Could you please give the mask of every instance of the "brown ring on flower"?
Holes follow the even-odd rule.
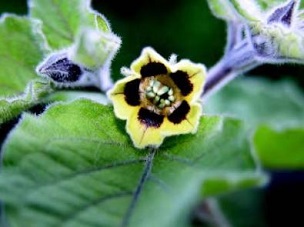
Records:
[[[190,109],[189,104],[182,98],[192,92],[193,88],[193,84],[189,81],[189,76],[186,72],[179,70],[169,74],[164,64],[157,62],[150,62],[141,68],[142,79],[136,79],[127,83],[124,90],[125,99],[127,103],[133,106],[141,105],[141,109],[145,109],[154,114],[145,114],[141,117],[139,117],[144,125],[147,122],[153,122],[153,116],[156,120],[160,116],[166,116],[172,123],[177,124],[186,119],[186,116]],[[149,116],[152,119],[148,119]],[[150,124],[147,125],[149,128]]]
[[[143,78],[139,86],[140,100],[142,107],[149,109],[155,112],[155,113],[167,116],[173,112],[176,104],[181,102],[182,100],[181,92],[170,77],[165,75],[152,76],[154,77]]]

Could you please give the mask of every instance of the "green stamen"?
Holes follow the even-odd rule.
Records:
[[[156,93],[157,93],[161,85],[162,84],[158,81],[155,81],[153,87],[153,92]]]
[[[157,96],[155,97],[153,102],[155,103],[153,104],[157,104],[159,102],[160,98],[161,97]]]
[[[169,99],[172,103],[173,102],[175,101],[175,97],[172,95],[171,94],[168,98],[168,101]]]
[[[157,95],[153,92],[149,92],[145,95],[149,98],[153,98]]]
[[[173,91],[171,87],[169,91],[168,90],[168,95],[171,96],[173,95]]]
[[[145,90],[146,96],[151,102],[160,109],[171,106],[172,104],[175,100],[173,89],[169,87],[164,85],[160,82],[154,79],[150,81],[149,81],[148,85]],[[168,97],[165,99],[160,97]]]
[[[168,92],[169,91],[169,87],[165,86],[164,86],[158,90],[157,95],[161,96],[162,95]]]
[[[170,106],[171,104],[172,103],[168,100],[164,100],[166,101],[164,102],[166,106]]]
[[[153,87],[154,83],[154,80],[150,80],[149,82],[149,86],[152,87]]]

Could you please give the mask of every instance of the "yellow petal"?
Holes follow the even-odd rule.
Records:
[[[132,112],[132,114],[128,120],[127,121],[126,129],[132,140],[135,147],[142,149],[148,146],[159,147],[162,143],[165,137],[161,135],[161,125],[159,128],[153,127],[148,127],[144,124],[139,121],[138,116],[138,111],[134,111],[136,112]]]
[[[193,103],[195,104],[190,105],[190,110],[188,114],[186,115],[186,119],[182,121],[178,124],[171,123],[166,117],[161,128],[163,136],[177,135],[180,134],[194,133],[196,132],[198,127],[200,118],[202,114],[202,109],[200,104],[197,103]]]
[[[139,109],[139,106],[132,106],[127,103],[125,98],[124,91],[126,83],[139,78],[136,76],[129,76],[127,77],[122,79],[116,82],[114,86],[107,94],[109,98],[113,102],[114,112],[117,117],[124,120],[128,119],[131,114],[135,111]]]
[[[152,48],[151,47],[147,47],[143,49],[140,56],[131,64],[131,70],[132,70],[137,73],[140,74],[141,68],[151,62],[158,62],[164,64],[168,71],[169,73],[170,71],[170,66],[167,60],[165,59],[160,55]]]
[[[197,100],[200,96],[203,90],[204,82],[205,84],[206,73],[206,69],[204,65],[202,64],[192,63],[191,61],[187,60],[182,60],[176,64],[172,67],[172,71],[175,72],[179,70],[185,72],[189,75],[189,79],[193,86],[193,90],[190,94],[185,97],[185,100],[189,102],[189,104],[190,104]]]

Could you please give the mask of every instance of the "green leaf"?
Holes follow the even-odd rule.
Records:
[[[247,1],[241,0],[208,0],[208,3],[211,10],[215,16],[224,20],[229,21],[239,21],[241,16],[247,20],[252,21],[260,21],[262,17],[260,12],[258,3],[256,1],[250,0],[245,0]]]
[[[230,0],[230,1],[236,10],[244,19],[249,21],[252,22],[254,21],[255,22],[263,20],[263,17],[259,8],[259,7],[258,3],[254,0],[245,0],[247,1],[241,0]]]
[[[304,118],[304,99],[303,95],[297,86],[288,81],[274,82],[258,79],[242,78],[234,81],[207,100],[205,104],[205,112],[211,114],[222,114],[239,118],[244,120],[246,124],[252,127],[262,123],[272,125],[273,127],[280,128],[296,126],[304,124],[303,120]]]
[[[231,226],[242,227],[266,227],[267,223],[265,219],[265,208],[264,193],[262,189],[251,189],[247,190],[238,191],[217,197],[220,210],[224,213],[224,215],[229,222]]]
[[[9,98],[0,98],[0,125],[5,122],[12,119],[12,118],[16,117],[24,111],[37,104],[41,101],[41,99],[51,92],[50,84],[44,81],[34,81],[29,83],[24,93],[24,94],[17,96]]]
[[[238,15],[235,10],[233,6],[230,1],[226,0],[207,0],[207,1],[212,12],[215,16],[221,19],[229,21],[238,21],[239,19]]]
[[[265,11],[271,9],[280,5],[288,2],[288,0],[257,0],[257,1],[261,8]],[[304,2],[302,1],[300,1],[300,7],[303,8],[304,4]]]
[[[285,3],[286,3],[286,0],[256,0],[261,8],[264,10],[270,9],[278,5],[278,4]]]
[[[304,148],[303,144],[304,138],[304,127],[300,128],[294,128],[282,130],[275,130],[269,127],[265,126],[260,126],[257,130],[254,136],[254,146],[258,156],[263,166],[267,168],[276,169],[299,169],[303,168],[304,164]]]
[[[236,190],[246,189],[256,184],[256,181],[259,173],[253,172],[246,172],[248,173],[240,174],[241,173],[233,174],[227,174],[227,176],[224,175],[220,176],[216,176],[209,179],[205,180],[204,185],[201,192],[204,197],[213,196],[216,194],[220,195],[224,193],[233,189]]]
[[[30,10],[30,14],[32,17],[40,19],[43,23],[43,31],[45,34],[50,46],[54,49],[58,49],[70,46],[73,43],[76,36],[79,31],[79,28],[88,26],[92,28],[96,28],[101,29],[104,31],[109,31],[110,27],[104,17],[91,9],[89,0],[30,0],[29,3]]]
[[[46,97],[45,102],[47,102],[51,103],[60,101],[65,102],[69,102],[74,101],[78,99],[88,99],[104,105],[110,104],[110,102],[106,95],[100,92],[77,91],[76,91],[57,91],[53,93]]]
[[[92,25],[94,24],[98,31],[109,32],[110,34],[111,30],[110,25],[106,18],[103,15],[96,11],[91,9],[89,6],[90,4],[90,0],[86,0],[88,2],[86,2],[89,12],[90,13],[86,13],[83,15],[87,17],[86,19],[85,17],[88,28],[89,27],[93,27]],[[81,0],[84,1],[86,1],[85,0]]]
[[[120,38],[112,33],[107,33],[91,29],[82,29],[80,33],[77,37],[69,56],[72,61],[80,64],[91,70],[95,70],[101,67],[108,62],[110,62],[120,47],[121,42]]]
[[[29,226],[120,226],[187,226],[191,210],[205,192],[211,195],[241,187],[251,187],[265,182],[265,177],[257,171],[250,150],[246,129],[240,121],[228,118],[214,117],[203,117],[197,134],[172,137],[167,139],[160,150],[136,150],[124,129],[125,122],[120,121],[115,118],[111,107],[105,106],[86,100],[80,100],[67,104],[55,104],[40,116],[24,115],[23,119],[10,135],[3,149],[4,155],[4,165],[0,175],[0,198],[6,202],[6,212],[12,226],[21,226],[24,222]],[[228,182],[223,189],[217,187],[213,190],[214,184],[203,184],[212,179]]]
[[[0,96],[11,96],[16,95],[24,91],[28,83],[34,78],[38,78],[35,72],[35,67],[43,57],[47,50],[43,36],[41,33],[41,23],[35,20],[30,19],[26,17],[17,17],[19,16],[5,14],[1,17],[0,26]]]

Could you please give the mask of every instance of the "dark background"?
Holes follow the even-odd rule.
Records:
[[[123,42],[120,51],[114,60],[112,72],[115,78],[121,77],[119,71],[121,66],[129,66],[132,61],[139,56],[141,49],[146,46],[151,46],[164,57],[168,57],[173,53],[177,54],[180,58],[188,58],[195,62],[199,62],[204,63],[207,67],[211,67],[222,56],[226,38],[225,23],[212,16],[205,0],[154,0],[144,1],[136,0],[122,1],[100,0],[92,0],[93,7],[105,15],[107,19],[111,22],[113,32],[120,36]],[[266,188],[258,192],[263,194],[262,208],[266,220],[267,226],[304,226],[302,218],[304,198],[303,194],[304,190],[304,177],[303,172],[295,172],[279,171],[273,173],[273,178],[271,184]],[[273,80],[278,80],[284,78],[288,78],[294,81],[304,88],[304,67],[296,65],[284,65],[278,66],[266,65],[253,70],[246,75],[251,76],[266,77]],[[0,13],[7,12],[16,13],[22,15],[27,14],[27,7],[26,0],[17,0],[3,1],[0,1]],[[2,127],[0,134],[5,134],[18,120],[14,120]],[[296,208],[297,204],[301,208]]]

